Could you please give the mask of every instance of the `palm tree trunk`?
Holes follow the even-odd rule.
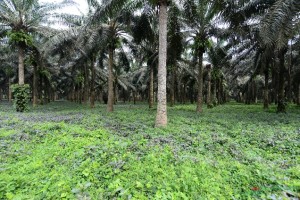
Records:
[[[189,84],[188,94],[189,98],[191,104],[194,104],[194,99],[195,101],[194,96],[194,84],[195,83],[191,82]]]
[[[218,85],[218,100],[219,104],[223,104],[223,98],[222,100],[223,92],[223,82],[222,78],[219,78]],[[247,98],[246,103],[246,104],[250,104],[250,97],[251,99],[250,92],[251,94],[250,90],[250,86],[248,86],[248,92],[246,93],[247,95],[246,100]]]
[[[108,74],[109,72],[108,79],[108,96],[107,111],[109,112],[113,112],[114,98],[114,89],[113,84],[114,80],[113,71],[113,59],[114,51],[111,47],[109,50],[109,57]]]
[[[203,60],[203,51],[200,50],[199,55],[199,60],[198,71],[198,75],[197,80],[198,78],[198,88],[197,105],[196,112],[200,113],[202,112],[203,96],[203,68],[202,64]]]
[[[278,104],[278,95],[279,87],[278,83],[279,77],[279,73],[278,64],[276,63],[271,64],[273,65],[272,68],[273,68],[272,75],[273,92],[273,94],[274,99],[273,100],[275,104]]]
[[[135,106],[136,103],[136,91],[134,89],[133,94],[133,100]]]
[[[166,78],[167,72],[166,68],[167,50],[167,23],[168,19],[167,8],[167,2],[166,0],[162,0],[160,1],[159,22],[159,56],[158,77],[158,88],[157,99],[158,97],[157,110],[156,121],[155,126],[158,127],[163,127],[167,125],[167,103],[166,82]]]
[[[117,104],[118,102],[119,95],[119,91],[118,87],[117,80],[115,80],[114,89],[115,93],[114,91],[114,104]]]
[[[216,100],[217,92],[217,86],[216,88],[217,84],[216,78],[214,78],[213,87],[213,93],[212,91],[213,97],[212,96],[213,102],[213,103],[216,107],[217,103],[217,98]]]
[[[154,102],[154,71],[153,66],[151,66],[150,71],[150,76],[149,91],[149,107],[150,109],[153,108]]]
[[[285,81],[285,71],[286,71],[284,62],[284,54],[285,54],[283,50],[282,49],[279,53],[279,71],[280,69],[279,74],[280,74],[279,77],[278,86],[279,84],[278,97],[278,102],[277,111],[278,113],[282,112],[286,112],[285,99],[284,91]]]
[[[207,95],[207,106],[208,108],[212,108],[213,107],[212,103],[211,94],[211,65],[207,65],[208,78],[208,82]]]
[[[12,79],[8,78],[8,101],[11,102],[12,102],[12,93],[11,84],[11,80]]]
[[[33,107],[36,107],[38,103],[38,76],[37,65],[32,66],[34,67],[33,70]]]
[[[297,105],[300,105],[300,83],[298,83],[298,92],[297,101]]]
[[[18,69],[19,81],[19,85],[24,85],[24,78],[25,80],[24,71],[24,56],[25,58],[24,52],[24,48],[21,46],[19,46],[18,49]]]
[[[289,103],[291,103],[293,98],[292,91],[292,76],[293,62],[292,47],[292,43],[291,41],[290,50],[289,63],[288,67],[287,76],[287,81],[288,85],[287,86],[287,99]]]
[[[96,72],[94,60],[92,58],[91,67],[91,74],[92,72],[91,76],[92,74],[91,80],[92,78],[91,83],[91,96],[90,107],[93,108],[95,107],[95,80]]]
[[[269,70],[267,66],[267,69],[265,71],[265,80],[264,95],[264,109],[268,109],[269,107],[269,82],[268,84],[269,80],[269,73],[268,69]]]
[[[182,95],[182,103],[185,104],[186,102],[186,83],[183,84]]]
[[[84,64],[84,84],[83,91],[84,89],[83,94],[83,103],[86,104],[88,103],[89,90],[88,83],[89,82],[88,79],[88,69],[87,64]]]
[[[175,104],[175,87],[176,71],[175,73],[176,69],[175,66],[172,66],[172,72],[171,76],[172,74],[171,81],[171,105],[169,106],[173,107]]]

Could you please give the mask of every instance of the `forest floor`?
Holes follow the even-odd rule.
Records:
[[[169,124],[167,128],[153,128],[156,110],[148,108],[146,104],[131,105],[127,104],[119,104],[115,106],[115,112],[107,114],[105,105],[98,104],[93,110],[87,106],[66,102],[55,102],[44,106],[40,106],[25,113],[16,113],[11,105],[0,102],[0,199],[192,199],[300,199],[300,108],[293,105],[289,106],[287,114],[275,114],[275,105],[265,112],[260,105],[247,105],[232,103],[205,110],[202,114],[194,113],[195,105],[179,105],[168,109]]]

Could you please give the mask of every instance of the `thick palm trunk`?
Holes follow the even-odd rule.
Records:
[[[92,75],[91,79],[92,77],[91,84],[91,96],[90,107],[93,108],[95,107],[95,79],[96,73],[95,69],[96,71],[95,67],[94,62],[92,59],[91,68],[91,74],[92,72],[91,76]]]
[[[208,79],[207,98],[207,106],[208,108],[212,108],[213,106],[211,96],[211,65],[207,65]]]
[[[269,82],[268,84],[269,78],[269,76],[268,67],[265,71],[265,79],[264,94],[264,109],[268,109],[269,107]]]
[[[153,108],[154,102],[154,71],[153,66],[151,66],[150,71],[150,76],[149,91],[149,108]]]
[[[19,85],[24,85],[24,78],[25,80],[24,71],[24,56],[25,58],[24,52],[24,48],[21,46],[19,46],[18,49],[18,72],[19,78],[18,76],[19,80]]]
[[[198,78],[197,76],[198,82],[198,88],[197,105],[196,112],[200,113],[202,112],[203,96],[203,68],[202,64],[203,60],[203,51],[200,51],[199,53],[199,57],[198,74]]]
[[[114,98],[114,89],[113,84],[114,80],[113,71],[113,57],[114,51],[111,47],[109,50],[109,57],[108,74],[109,72],[108,81],[108,94],[107,111],[109,112],[113,112]]]
[[[278,102],[277,111],[278,113],[282,112],[286,112],[285,99],[284,91],[285,83],[285,70],[286,72],[284,61],[284,51],[281,50],[279,53],[279,79],[278,83],[279,87],[278,94]]]
[[[157,99],[158,97],[157,110],[156,121],[155,126],[158,127],[163,127],[167,125],[167,104],[166,83],[166,78],[167,72],[166,68],[167,50],[167,22],[168,18],[167,11],[167,4],[166,0],[162,0],[161,2],[160,0],[159,22],[159,56],[158,77],[158,88]]]
[[[33,107],[36,107],[38,103],[38,74],[37,65],[32,66],[34,67],[33,70]]]

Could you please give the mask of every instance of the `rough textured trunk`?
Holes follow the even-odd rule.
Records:
[[[118,92],[119,94],[118,90],[119,91],[117,82],[117,78],[115,81],[114,88],[114,104],[117,104],[119,96]]]
[[[203,68],[202,64],[203,60],[203,51],[200,50],[199,54],[199,58],[198,73],[198,78],[197,76],[198,84],[198,88],[197,105],[196,112],[200,113],[202,112],[203,96]]]
[[[208,75],[207,73],[208,79],[207,94],[207,106],[208,108],[212,108],[213,106],[211,96],[211,65],[207,65],[207,69]]]
[[[257,103],[257,96],[256,93],[257,95],[256,88],[256,83],[253,79],[252,86],[252,103]]]
[[[52,89],[49,81],[48,80],[47,89],[47,103],[50,103],[52,91]]]
[[[109,72],[108,81],[108,94],[107,111],[109,112],[113,112],[114,98],[114,89],[113,84],[114,80],[113,69],[113,62],[114,50],[110,48],[109,51],[109,57],[108,74]]]
[[[292,45],[290,45],[290,51],[289,62],[287,74],[287,99],[289,103],[291,103],[293,98],[292,91],[292,71],[293,67],[292,50]]]
[[[192,82],[190,82],[189,87],[188,93],[189,99],[191,104],[194,104],[194,99],[195,101],[194,94],[194,85],[196,85]]]
[[[170,104],[172,108],[175,104],[175,86],[176,72],[175,73],[176,69],[175,66],[172,66],[172,72],[171,76],[172,74],[171,81],[171,104]]]
[[[273,63],[272,79],[273,89],[273,100],[275,104],[278,104],[278,95],[279,87],[278,83],[279,77],[279,73],[278,64]]]
[[[297,105],[300,105],[300,82],[298,85],[298,92],[297,101]]]
[[[83,97],[82,99],[83,95],[82,96],[83,92],[83,84],[84,83],[80,82],[78,88],[78,103],[81,104],[82,104],[82,101]]]
[[[278,89],[278,100],[277,111],[278,113],[282,112],[286,112],[285,99],[284,91],[285,83],[285,70],[286,72],[284,61],[284,51],[280,51],[279,54],[279,72]]]
[[[84,79],[83,94],[83,103],[86,104],[88,103],[89,90],[88,81],[89,83],[88,76],[88,68],[87,64],[84,64]]]
[[[76,101],[76,88],[73,84],[71,94],[71,100],[72,102]]]
[[[150,71],[150,76],[149,91],[149,108],[153,108],[154,102],[154,71],[153,66],[151,66]]]
[[[98,98],[99,103],[102,103],[103,101],[103,93],[102,88],[99,89],[99,95],[98,93],[99,96],[99,100]]]
[[[8,78],[8,101],[11,102],[12,102],[12,93],[11,84],[11,80],[12,79]]]
[[[18,68],[19,82],[18,80],[19,84],[20,85],[24,85],[24,78],[25,80],[24,71],[24,56],[25,58],[24,48],[21,46],[19,46],[18,49]]]
[[[159,22],[159,56],[158,77],[158,90],[157,97],[158,101],[157,106],[157,111],[155,127],[163,127],[167,125],[167,103],[166,82],[166,78],[167,72],[166,68],[167,50],[167,22],[168,18],[167,11],[167,2],[166,0],[162,0],[161,2],[160,0]]]
[[[136,91],[133,91],[133,101],[135,105],[136,103]]]
[[[267,68],[264,73],[265,77],[264,93],[264,109],[268,109],[269,107],[269,82],[268,84],[269,80],[269,73],[268,68]]]
[[[217,92],[217,87],[216,82],[217,84],[216,79],[214,79],[213,89],[212,93],[213,95],[212,100],[213,98],[213,105],[216,106],[217,104],[217,98],[216,100]]]
[[[93,108],[95,107],[95,82],[96,72],[94,60],[92,60],[91,65],[91,76],[92,74],[91,80],[92,78],[91,83],[91,94],[90,107]]]
[[[186,102],[186,85],[184,82],[182,92],[182,103],[185,104]]]
[[[38,69],[37,65],[32,66],[34,67],[33,70],[33,107],[36,107],[38,103],[38,71],[37,67]]]
[[[223,104],[223,78],[220,78],[218,84],[218,100],[219,104]],[[250,94],[249,90],[248,92],[247,97],[249,102],[250,101],[250,97],[249,99],[248,97]],[[249,89],[249,87],[247,88]],[[250,105],[250,102],[249,103]]]

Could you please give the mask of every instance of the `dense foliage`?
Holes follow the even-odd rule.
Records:
[[[23,112],[28,110],[29,94],[30,90],[30,86],[26,84],[27,85],[21,85],[15,84],[11,86],[12,90],[12,93],[14,97],[14,106],[17,112]]]
[[[33,109],[29,112],[18,114],[5,104],[0,104],[0,162],[0,199],[7,199],[129,199],[196,199],[200,197],[204,199],[263,199],[298,198],[300,193],[299,142],[299,123],[300,109],[293,106],[289,108],[289,114],[275,114],[275,106],[271,107],[269,111],[261,111],[260,105],[230,104],[210,110],[204,109],[205,113],[201,116],[193,112],[193,105],[178,105],[169,110],[170,125],[164,129],[155,129],[153,125],[155,110],[149,110],[145,104],[132,105],[118,104],[115,114],[107,113],[104,105],[97,105],[94,110],[73,103],[57,102]]]

